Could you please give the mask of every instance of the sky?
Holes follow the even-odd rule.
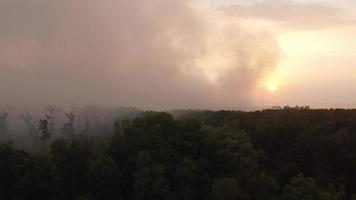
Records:
[[[0,104],[39,106],[48,104],[67,105],[77,105],[132,106],[144,109],[234,109],[250,110],[277,105],[309,105],[315,107],[356,107],[356,2],[352,0],[223,0],[219,1],[205,0],[44,0],[0,0]]]
[[[267,79],[267,87],[273,90],[271,94],[266,94],[259,93],[260,105],[310,105],[314,107],[356,107],[356,6],[356,2],[351,0],[313,0],[303,1],[299,0],[291,1],[282,1],[277,1],[230,1],[223,5],[225,11],[241,19],[247,20],[251,20],[251,23],[262,23],[264,27],[275,36],[281,50],[281,57],[276,70]]]

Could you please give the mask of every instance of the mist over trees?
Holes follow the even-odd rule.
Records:
[[[250,112],[228,111],[173,111],[169,114],[164,112],[143,112],[133,109],[107,109],[96,107],[85,107],[67,112],[50,108],[59,111],[54,120],[46,115],[38,115],[23,114],[18,119],[23,125],[23,134],[16,137],[10,137],[14,132],[13,126],[1,126],[1,130],[7,130],[7,138],[0,143],[0,199],[145,199],[149,200],[164,199],[229,200],[241,199],[252,200],[342,200],[355,199],[356,189],[356,132],[356,110],[313,110],[306,107]],[[37,145],[30,147],[22,144],[19,137],[32,138],[34,133],[39,134],[37,140],[31,141]],[[46,138],[45,145],[39,145],[41,136]],[[99,122],[103,120],[112,119],[105,123]],[[12,142],[7,139],[18,139]]]
[[[131,118],[136,116],[141,112],[138,109],[126,107],[114,108],[86,105],[88,106],[74,106],[66,108],[54,105],[48,105],[41,108],[33,109],[25,108],[16,108],[8,105],[4,111],[0,111],[0,140],[8,140],[13,141],[22,148],[32,151],[40,145],[45,146],[57,139],[67,138],[67,139],[80,136],[108,135],[113,133],[115,129],[115,121],[124,118]]]

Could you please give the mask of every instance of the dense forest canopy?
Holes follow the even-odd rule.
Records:
[[[64,122],[56,129],[52,127],[56,119],[49,116],[38,119],[33,126],[31,115],[22,115],[21,119],[27,127],[22,135],[41,135],[32,141],[35,148],[9,141],[9,128],[7,118],[11,113],[0,114],[0,130],[3,140],[0,145],[0,199],[105,199],[152,200],[164,199],[179,200],[233,200],[238,199],[255,200],[341,200],[356,199],[356,110],[333,109],[329,110],[315,110],[307,108],[287,108],[279,110],[268,110],[252,112],[228,111],[173,111],[169,113],[161,112],[137,112],[129,117],[118,116],[108,128],[93,129],[97,124],[97,120],[87,120],[79,126],[75,125],[76,117],[75,113],[66,113]],[[88,134],[82,130],[91,131],[96,134]]]

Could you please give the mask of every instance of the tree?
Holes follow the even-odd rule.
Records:
[[[233,177],[225,177],[220,179],[214,184],[213,188],[214,198],[216,200],[234,200],[243,199],[243,195],[240,188],[239,183],[237,179]]]
[[[62,198],[61,181],[61,175],[55,167],[50,161],[50,158],[46,155],[35,155],[30,157],[26,163],[26,171],[24,175],[20,178],[16,184],[16,190],[21,191],[22,199],[36,199],[40,200],[53,199],[57,199]]]
[[[291,183],[284,188],[284,194],[283,199],[286,200],[343,200],[345,196],[343,191],[329,191],[325,189],[319,187],[315,180],[313,178],[302,176],[304,175],[300,174],[298,176],[291,179]]]
[[[90,163],[95,159],[92,143],[89,140],[83,139],[68,140],[62,139],[53,142],[50,146],[51,161],[61,174],[62,178],[62,186],[64,195],[63,199],[70,199],[88,194],[89,182]]]
[[[0,199],[25,199],[23,192],[17,188],[18,183],[24,176],[28,170],[26,164],[27,160],[31,158],[27,153],[22,150],[15,149],[13,142],[8,142],[4,143],[0,142],[0,195]]]
[[[151,158],[150,154],[146,151],[140,151],[137,156],[137,170],[133,173],[134,180],[134,184],[136,199],[140,200],[144,200],[167,199],[169,196],[168,180],[166,178],[164,172],[165,172],[165,168],[163,165],[155,163]]]
[[[55,129],[56,118],[58,114],[61,110],[61,107],[53,105],[47,105],[45,109],[46,111],[45,116],[46,114],[46,119],[48,123],[48,128],[50,132],[54,133]]]
[[[7,125],[7,120],[8,114],[7,112],[3,112],[1,113],[0,114],[0,136],[2,136],[3,137],[7,135],[8,128]]]
[[[100,155],[91,163],[89,171],[89,188],[93,197],[97,199],[122,199],[122,194],[120,186],[121,173],[116,163],[110,156],[106,155]]]
[[[75,116],[74,114],[70,112],[65,114],[68,120],[63,126],[62,128],[63,134],[63,136],[68,137],[70,137],[74,135],[75,127],[74,129]]]
[[[39,128],[38,126],[39,132],[39,141],[43,143],[45,146],[50,139],[50,132],[48,126],[48,122],[45,118],[45,120],[40,120],[39,123]]]

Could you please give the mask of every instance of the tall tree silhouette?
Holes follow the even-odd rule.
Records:
[[[74,133],[74,129],[75,115],[71,112],[65,114],[68,119],[68,121],[64,124],[62,128],[63,134],[66,137],[71,137]]]
[[[7,125],[7,121],[8,113],[6,112],[2,112],[0,115],[0,136],[3,137],[7,135],[7,129],[8,129]]]
[[[56,115],[61,111],[61,107],[53,105],[48,105],[48,107],[47,105],[45,109],[46,111],[46,117],[48,124],[48,129],[52,132],[54,132],[55,128],[56,119]]]
[[[50,139],[50,132],[48,126],[49,124],[47,120],[46,119],[44,120],[40,120],[39,123],[39,141],[45,143],[43,144],[47,144],[47,143]]]

